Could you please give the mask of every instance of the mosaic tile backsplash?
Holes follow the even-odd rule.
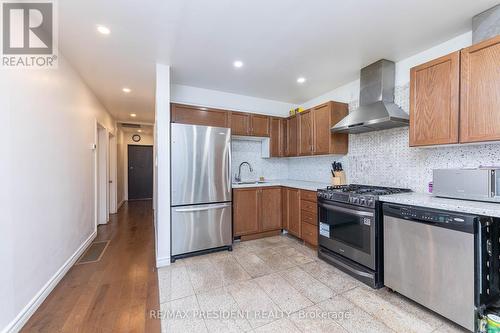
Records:
[[[232,140],[232,180],[238,172],[238,168],[241,162],[246,161],[250,163],[254,171],[250,173],[248,166],[243,166],[242,169],[241,176],[242,180],[257,180],[261,175],[268,179],[286,179],[288,175],[287,169],[288,165],[286,159],[274,158],[261,158],[261,143],[254,141]]]
[[[409,148],[408,127],[399,128],[362,134],[350,135],[349,152],[347,156],[333,156],[262,159],[260,155],[260,142],[251,142],[233,143],[233,171],[236,166],[235,161],[252,160],[256,171],[260,173],[256,177],[261,175],[270,179],[286,178],[291,179],[324,182],[330,182],[330,164],[335,160],[341,162],[346,170],[348,183],[401,187],[409,188],[416,192],[427,192],[428,184],[432,179],[432,170],[438,168],[451,168],[474,167],[481,165],[500,165],[500,144],[461,145],[444,147],[420,148]],[[395,102],[409,113],[409,86],[406,85],[395,89]],[[350,110],[355,110],[358,105],[358,101],[352,101],[349,106]]]

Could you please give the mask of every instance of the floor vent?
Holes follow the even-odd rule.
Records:
[[[99,241],[92,243],[85,253],[81,257],[76,264],[77,265],[90,263],[94,263],[100,261],[104,253],[107,248],[110,241],[109,240],[107,241]]]

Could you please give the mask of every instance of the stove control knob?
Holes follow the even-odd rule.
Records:
[[[352,199],[352,203],[357,204],[359,203],[359,198],[355,197],[352,197],[354,198],[350,198]]]
[[[359,202],[361,205],[365,205],[366,203],[366,202],[365,198],[361,197],[363,198],[360,198]]]

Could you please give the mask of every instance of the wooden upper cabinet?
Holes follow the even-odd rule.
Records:
[[[328,154],[330,151],[330,136],[333,135],[330,131],[331,126],[330,125],[331,107],[329,103],[325,103],[314,108],[313,111],[313,125],[314,129],[313,134],[313,154]]]
[[[257,136],[266,137],[270,136],[270,117],[263,115],[253,114],[238,112],[231,112],[230,120],[230,124],[232,131],[232,135],[253,136]]]
[[[419,146],[457,143],[459,131],[459,102],[460,98],[459,94],[460,80],[460,53],[458,51],[412,68],[410,72],[410,146]]]
[[[272,117],[270,121],[270,157],[278,157],[283,156],[283,142],[284,138],[283,131],[283,126],[284,120],[276,117]]]
[[[180,123],[198,125],[208,126],[223,127],[228,127],[228,114],[226,111],[222,110],[200,107],[179,104],[171,103],[171,123]]]
[[[250,133],[251,135],[256,136],[267,137],[269,136],[270,126],[270,117],[268,116],[263,115],[251,114],[251,118],[250,120],[251,124],[250,129],[251,127]]]
[[[286,120],[287,124],[286,125],[287,129],[286,140],[287,138],[286,145],[286,156],[297,156],[298,154],[298,117],[296,116],[292,116]]]
[[[461,64],[460,83],[461,87],[460,96],[460,106],[461,110],[460,121],[460,143],[500,140],[500,35],[474,45],[461,51]]]
[[[317,106],[312,109],[313,133],[313,148],[312,153],[316,155],[329,154],[348,154],[348,134],[338,133],[331,133],[330,128],[348,115],[348,104],[331,101]]]
[[[260,204],[259,208],[261,232],[283,229],[282,228],[282,209],[281,196],[282,196],[280,187],[265,187],[260,189]]]
[[[250,115],[246,113],[236,112],[231,112],[230,118],[230,122],[231,134],[234,135],[244,135],[242,136],[250,135]]]
[[[281,156],[284,157],[289,156],[287,155],[288,147],[288,123],[287,119],[282,119],[281,124],[281,142],[282,140],[281,146],[282,144],[282,149]]]
[[[242,189],[235,189],[233,192],[233,227],[235,236],[239,236],[257,233],[260,230],[258,209],[259,201],[259,192],[257,188],[246,188]]]
[[[307,110],[302,112],[298,115],[299,131],[299,139],[298,148],[299,146],[298,154],[302,156],[307,155],[311,155],[313,151],[313,129],[312,114],[311,110]]]

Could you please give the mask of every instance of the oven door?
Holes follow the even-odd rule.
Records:
[[[345,204],[339,203],[325,202],[320,200],[318,203],[319,215],[319,245],[350,259],[362,265],[375,270],[375,232],[376,226],[375,211],[372,209]]]

